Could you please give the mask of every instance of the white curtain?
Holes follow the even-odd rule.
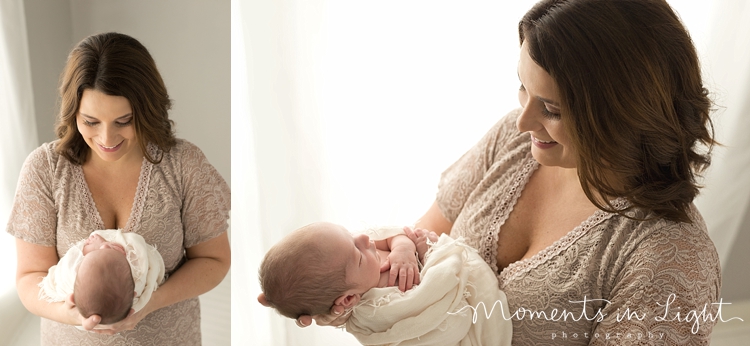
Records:
[[[708,37],[702,54],[705,78],[707,85],[714,93],[717,110],[713,118],[717,126],[717,138],[724,146],[716,148],[711,167],[706,177],[704,190],[696,201],[706,220],[710,233],[719,253],[724,267],[740,230],[748,231],[748,225],[743,223],[750,211],[750,175],[747,171],[750,167],[750,137],[748,133],[750,129],[750,50],[750,38],[750,2],[738,0],[715,0],[708,29]],[[743,244],[739,248],[747,249],[750,244]]]
[[[16,263],[14,238],[5,232],[5,225],[9,216],[19,172],[25,158],[37,146],[37,138],[34,111],[24,10],[22,0],[0,0],[0,97],[0,128],[0,220],[3,232],[0,236],[0,297],[0,344],[9,345],[17,336],[17,330],[26,320],[28,314],[19,301],[15,289],[15,275]]]
[[[469,2],[401,1],[359,2],[339,0],[251,2],[233,1],[232,165],[235,182],[233,189],[233,224],[246,232],[233,234],[233,271],[243,273],[241,282],[236,274],[232,292],[233,312],[233,344],[242,345],[250,340],[269,345],[357,345],[349,335],[333,328],[297,328],[293,322],[261,307],[254,299],[260,291],[256,271],[265,251],[292,229],[317,220],[334,221],[354,230],[372,224],[411,224],[433,201],[440,172],[479,139],[504,113],[517,106],[518,19],[537,1],[473,1]],[[750,175],[742,175],[750,165],[749,136],[741,136],[750,120],[738,116],[749,109],[747,102],[750,61],[744,42],[750,42],[749,13],[744,1],[717,0],[711,1],[669,0],[690,30],[704,62],[708,87],[719,97],[718,104],[724,106],[716,135],[728,148],[718,150],[698,204],[704,214],[721,257],[725,261],[750,200]]]

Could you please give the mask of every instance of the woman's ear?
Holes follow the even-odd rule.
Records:
[[[346,294],[339,297],[334,301],[334,305],[340,305],[347,309],[354,307],[360,300],[361,296],[360,294]]]
[[[260,293],[257,298],[258,302],[264,306],[269,307],[271,307],[270,303],[267,300],[264,293]]]

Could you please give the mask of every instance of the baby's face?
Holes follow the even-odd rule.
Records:
[[[86,255],[91,252],[96,250],[105,249],[110,249],[115,250],[125,255],[126,252],[123,246],[119,244],[114,242],[110,242],[106,241],[103,237],[93,232],[86,240],[84,244],[83,250],[83,254]]]
[[[358,291],[363,293],[372,288],[377,287],[380,277],[380,257],[376,249],[374,242],[370,240],[368,236],[363,234],[353,235],[344,228],[340,226],[326,228],[317,239],[322,242],[326,242],[335,252],[341,254],[333,261],[341,261],[345,262],[346,268],[346,281],[351,284],[355,284]]]

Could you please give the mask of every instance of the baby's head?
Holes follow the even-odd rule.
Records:
[[[366,235],[353,236],[342,226],[329,223],[318,222],[294,231],[270,249],[263,260],[259,272],[259,278],[264,297],[263,303],[274,308],[284,316],[295,319],[302,315],[328,314],[333,305],[341,305],[346,308],[353,307],[359,300],[362,294],[371,288],[376,287],[380,277],[380,259],[374,245]]]
[[[124,248],[119,244],[107,241],[97,234],[93,234],[86,241],[83,251],[84,257],[78,269],[74,286],[73,300],[82,316],[86,318],[94,314],[101,316],[101,324],[112,324],[126,318],[132,306],[134,295],[134,282],[130,266]]]

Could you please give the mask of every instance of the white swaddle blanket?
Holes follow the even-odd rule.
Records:
[[[137,312],[145,306],[152,294],[165,279],[165,266],[161,256],[154,246],[147,244],[141,235],[128,232],[124,233],[120,230],[98,230],[91,233],[98,234],[108,241],[117,243],[123,246],[126,252],[126,257],[129,262],[135,285],[135,295],[132,308]],[[86,239],[83,239],[70,248],[55,266],[50,267],[48,274],[39,285],[40,289],[39,298],[51,302],[65,301],[68,296],[73,292],[77,271],[84,257],[82,252]]]
[[[510,345],[512,334],[511,321],[504,318],[510,316],[505,294],[499,290],[496,276],[475,250],[464,243],[462,238],[454,239],[443,233],[428,253],[421,274],[421,283],[411,290],[401,293],[397,287],[373,288],[364,294],[346,324],[346,330],[365,345]],[[398,234],[387,230],[365,231],[373,239],[382,239]],[[475,311],[480,302],[486,305],[486,310],[481,306]]]

